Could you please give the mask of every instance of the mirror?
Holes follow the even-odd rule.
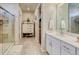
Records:
[[[54,29],[54,25],[53,21],[54,23],[52,15],[49,19],[48,26],[48,30],[52,31]]]
[[[71,3],[67,6],[69,6],[69,32],[79,34],[79,3]]]
[[[64,4],[58,4],[57,7],[57,22],[56,20],[57,26],[56,24],[57,30],[58,32],[63,33],[67,31],[68,31],[68,4],[66,3]]]

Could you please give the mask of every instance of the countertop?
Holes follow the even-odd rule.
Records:
[[[51,35],[53,37],[55,37],[62,41],[66,42],[71,45],[75,47],[79,48],[79,41],[78,43],[76,37],[73,37],[66,34],[65,36],[65,34],[61,35],[56,33],[56,32],[47,31],[46,34]]]

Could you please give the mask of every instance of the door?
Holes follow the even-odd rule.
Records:
[[[39,42],[41,45],[41,19],[39,19]]]

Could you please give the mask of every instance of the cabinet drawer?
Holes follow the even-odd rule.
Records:
[[[27,27],[33,27],[33,24],[29,25],[31,24],[27,25]]]
[[[61,54],[64,55],[75,55],[75,47],[74,47],[71,45],[67,43],[63,42],[61,42]]]

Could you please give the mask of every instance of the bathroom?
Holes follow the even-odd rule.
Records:
[[[78,19],[79,13],[79,3],[9,3],[11,4],[7,3],[0,3],[0,49],[1,47],[0,52],[0,54],[3,55],[19,55],[17,54],[22,55],[78,55],[79,53],[79,17]],[[9,7],[6,7],[7,6]]]

